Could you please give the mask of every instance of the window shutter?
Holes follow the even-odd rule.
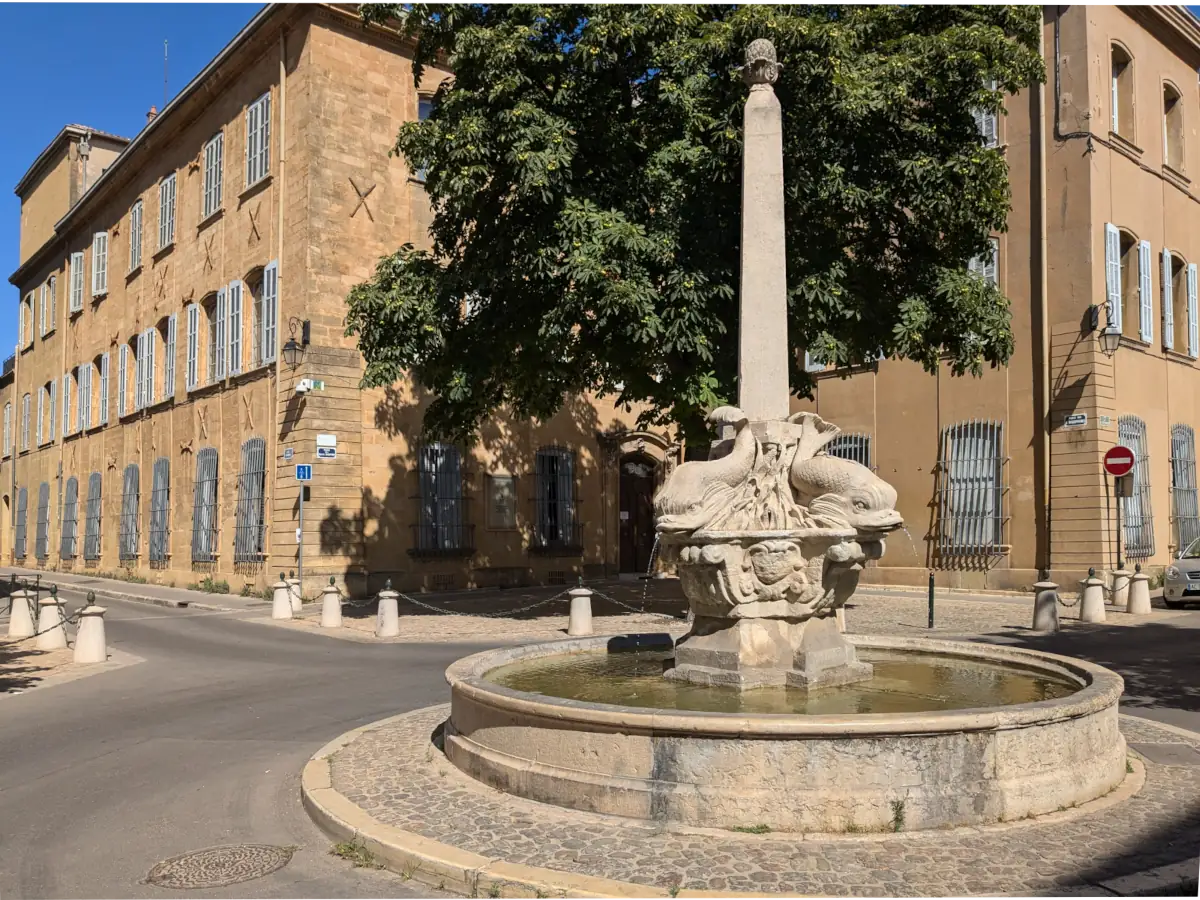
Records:
[[[71,380],[70,373],[68,372],[63,375],[62,381],[63,385],[61,403],[62,401],[62,434],[64,437],[70,432],[71,388]]]
[[[1139,245],[1139,292],[1140,314],[1139,332],[1142,341],[1150,343],[1153,337],[1152,316],[1153,312],[1151,279],[1152,253],[1150,242],[1143,239]]]
[[[143,202],[138,199],[131,208],[130,217],[130,272],[141,266],[142,241],[142,234],[143,226],[142,222]]]
[[[1106,330],[1120,332],[1122,328],[1120,237],[1118,228],[1110,223],[1106,223],[1105,228],[1106,299],[1108,320]]]
[[[43,284],[40,289],[39,294],[39,336],[45,336],[47,329],[46,325],[47,321],[47,295],[46,286]]]
[[[51,327],[54,327],[56,320],[57,281],[57,277],[52,275],[49,280],[50,310],[50,315]]]
[[[117,378],[118,382],[118,416],[123,416],[126,411],[126,396],[128,344],[122,344],[119,349],[118,368]]]
[[[205,145],[205,153],[203,211],[204,218],[211,216],[221,207],[222,197],[223,135],[219,133]]]
[[[198,351],[199,329],[199,306],[193,303],[187,307],[187,350],[186,373],[186,389],[190,391],[196,388],[198,380]]]
[[[1118,70],[1114,65],[1111,74],[1111,130],[1115,133],[1120,133],[1119,122],[1119,91]]]
[[[1197,265],[1193,263],[1188,265],[1187,279],[1188,354],[1193,358],[1200,358],[1200,320],[1198,320],[1197,297]]]
[[[260,357],[264,363],[274,361],[276,357],[278,305],[278,261],[273,261],[264,269],[263,292],[263,326],[261,330],[262,345]]]
[[[175,208],[175,174],[166,177],[160,184],[160,215],[159,246],[160,250],[172,244],[174,240]]]
[[[224,379],[226,370],[225,363],[225,353],[227,314],[227,304],[226,293],[223,289],[218,292],[215,305],[216,324],[214,346],[215,361],[213,369],[214,380]]]
[[[55,439],[55,435],[57,411],[56,400],[57,402],[57,379],[52,379],[49,385],[49,404],[48,427],[48,440],[52,443]]]
[[[153,405],[157,399],[155,391],[157,328],[149,328],[146,333],[147,359],[145,369],[146,386],[144,391],[145,405]]]
[[[240,281],[233,281],[229,287],[228,344],[228,370],[231,375],[241,373],[241,356],[242,308],[243,286]]]
[[[70,271],[70,294],[69,307],[72,312],[82,311],[83,301],[84,269],[84,255],[81,251],[71,254]]]
[[[168,320],[167,343],[165,354],[164,387],[164,397],[175,397],[175,377],[177,334],[177,314],[172,313]]]
[[[107,292],[107,247],[108,237],[107,232],[98,232],[94,234],[93,241],[92,297],[103,295]]]
[[[1161,293],[1162,315],[1162,338],[1163,346],[1168,349],[1174,349],[1174,319],[1173,296],[1173,265],[1171,253],[1168,249],[1164,248],[1161,255]]]
[[[36,443],[39,447],[43,442],[44,403],[45,393],[45,388],[39,388],[37,394],[38,398],[37,409],[36,436]]]
[[[100,383],[100,401],[99,418],[100,424],[107,424],[108,420],[109,388],[110,375],[109,370],[109,362],[110,358],[109,353],[105,352],[101,358]]]
[[[21,450],[27,450],[29,446],[29,429],[30,407],[30,394],[26,393],[22,399],[22,427]]]

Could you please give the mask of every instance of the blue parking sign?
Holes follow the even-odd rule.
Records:
[[[312,464],[296,464],[296,480],[302,482],[307,482],[312,480]]]

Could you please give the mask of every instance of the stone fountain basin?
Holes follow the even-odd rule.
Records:
[[[551,642],[479,653],[455,662],[445,673],[452,693],[451,715],[445,726],[445,754],[456,767],[487,785],[524,798],[585,811],[694,826],[734,828],[764,825],[775,831],[822,832],[893,830],[899,812],[905,831],[1012,821],[1075,806],[1113,791],[1126,776],[1126,747],[1118,728],[1118,702],[1124,687],[1119,674],[1078,659],[1008,647],[895,636],[848,636],[857,647],[1006,664],[1079,684],[1077,692],[1056,700],[976,709],[897,714],[815,715],[705,713],[582,702],[509,689],[488,681],[485,674],[501,666],[551,655],[624,649],[631,641],[644,648],[669,648],[669,635],[640,635],[623,638],[600,637]]]

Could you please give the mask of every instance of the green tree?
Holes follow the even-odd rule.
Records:
[[[431,250],[402,246],[348,295],[347,333],[358,337],[368,386],[387,385],[408,371],[436,396],[424,417],[428,433],[468,441],[477,424],[502,405],[521,416],[550,417],[568,392],[619,393],[619,401],[646,403],[645,423],[674,421],[693,433],[705,408],[736,399],[738,266],[744,47],[757,36],[772,39],[783,67],[776,89],[783,107],[790,340],[839,365],[860,364],[883,354],[917,360],[930,372],[945,358],[959,375],[1007,362],[1013,348],[1008,301],[967,269],[970,258],[989,252],[988,234],[1004,230],[1011,199],[1004,154],[981,146],[975,111],[1001,112],[1003,96],[1042,80],[1040,6],[805,6],[431,5],[362,6],[366,21],[398,21],[419,41],[413,76],[436,60],[455,74],[438,89],[430,118],[401,125],[394,149],[414,171],[424,169],[432,208]],[[801,395],[811,390],[811,378],[797,365],[790,386]]]

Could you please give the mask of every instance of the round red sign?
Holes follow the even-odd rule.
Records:
[[[1133,470],[1135,459],[1134,454],[1129,448],[1118,445],[1108,450],[1104,457],[1104,468],[1108,475],[1115,477],[1122,477],[1129,474]]]

